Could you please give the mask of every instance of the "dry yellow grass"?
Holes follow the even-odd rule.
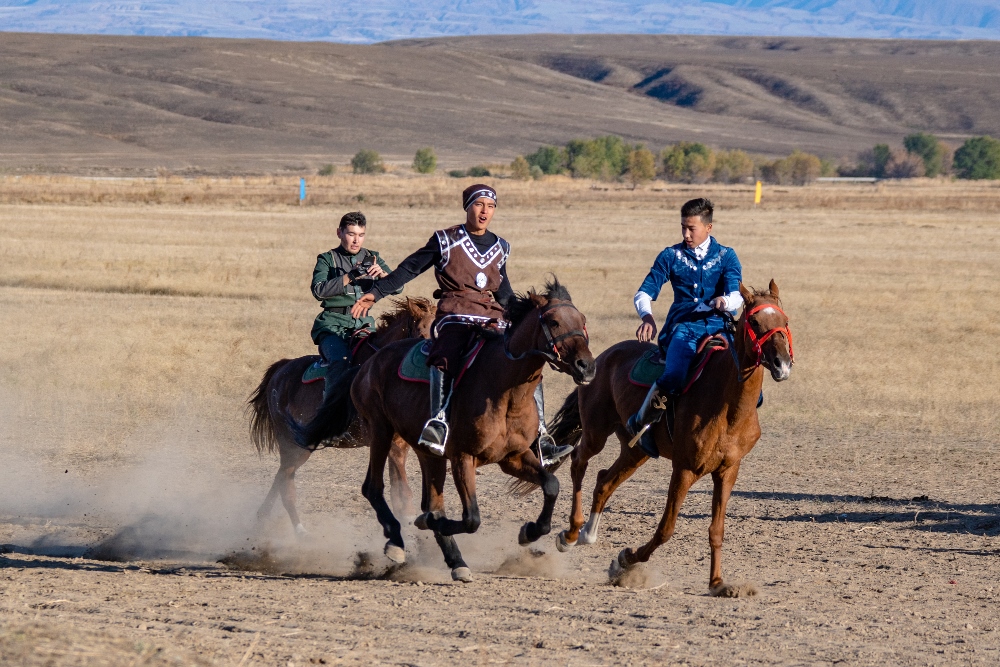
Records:
[[[433,230],[463,220],[457,193],[466,181],[457,179],[337,176],[316,180],[311,192],[326,205],[292,206],[293,179],[93,181],[64,178],[0,179],[0,201],[23,203],[0,205],[0,310],[3,322],[0,350],[0,404],[6,423],[3,446],[29,445],[35,450],[89,461],[129,457],[127,442],[149,422],[183,409],[212,417],[223,440],[244,447],[242,404],[271,360],[311,353],[310,324],[318,309],[307,289],[315,256],[335,243],[334,226],[344,210],[360,207],[369,216],[369,243],[394,263],[426,241]],[[789,383],[765,385],[764,429],[790,429],[811,435],[892,432],[938,439],[995,440],[1000,432],[996,408],[1000,364],[990,342],[1000,334],[994,308],[1000,297],[1000,191],[993,185],[940,183],[765,189],[765,207],[753,210],[746,187],[656,185],[638,190],[552,178],[543,182],[499,182],[501,202],[493,228],[513,243],[510,275],[517,290],[541,284],[549,271],[558,274],[588,317],[595,352],[632,335],[636,322],[630,299],[658,251],[678,238],[676,209],[682,201],[703,191],[718,200],[716,237],[739,251],[747,284],[763,286],[773,277],[779,282],[796,339],[797,364]],[[548,399],[552,409],[571,387],[567,379],[550,373]],[[407,287],[408,294],[430,294],[433,279],[427,274]],[[136,202],[154,186],[164,193],[159,206]],[[662,300],[654,309],[661,318],[669,305]],[[363,190],[366,202],[350,201]]]

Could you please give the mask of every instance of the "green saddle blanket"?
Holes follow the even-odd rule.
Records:
[[[401,379],[413,382],[430,383],[430,372],[427,360],[430,347],[430,341],[420,341],[414,345],[404,357],[399,366],[398,375]],[[463,359],[462,367],[454,383],[456,387],[467,370],[475,360],[485,341],[480,339]]]
[[[644,353],[640,359],[635,362],[630,372],[629,379],[631,383],[641,386],[649,387],[662,375],[665,367],[665,363],[660,354],[658,349],[654,348]]]
[[[309,384],[321,380],[326,380],[329,365],[322,365],[322,360],[317,360],[317,361],[309,365],[304,372],[301,380],[303,384]]]

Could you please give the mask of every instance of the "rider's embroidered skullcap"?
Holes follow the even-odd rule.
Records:
[[[466,211],[477,199],[484,197],[492,199],[495,205],[497,202],[497,192],[491,187],[484,184],[475,184],[463,190],[463,207]]]

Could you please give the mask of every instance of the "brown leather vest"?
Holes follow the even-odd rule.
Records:
[[[479,252],[463,225],[459,225],[435,232],[440,247],[441,259],[435,267],[435,277],[439,285],[440,299],[438,306],[438,316],[449,314],[479,315],[497,318],[503,314],[503,308],[493,299],[493,292],[500,287],[502,280],[501,270],[509,255],[509,243],[498,236],[496,243],[483,254]]]

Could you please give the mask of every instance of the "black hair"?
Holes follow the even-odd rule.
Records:
[[[357,211],[355,212],[349,212],[342,217],[339,224],[339,229],[341,230],[345,229],[349,226],[354,225],[362,227],[366,227],[366,219],[363,213]]]
[[[681,209],[681,219],[692,217],[699,217],[704,224],[711,224],[714,208],[713,203],[708,198],[697,198],[686,202]]]
[[[543,293],[536,293],[533,287],[527,294],[514,294],[508,301],[505,311],[505,317],[513,325],[518,324],[530,312],[538,306],[537,297],[543,298],[549,301],[556,300],[572,302],[571,296],[566,288],[561,284],[556,276],[552,275],[551,279],[546,280],[545,287]]]

